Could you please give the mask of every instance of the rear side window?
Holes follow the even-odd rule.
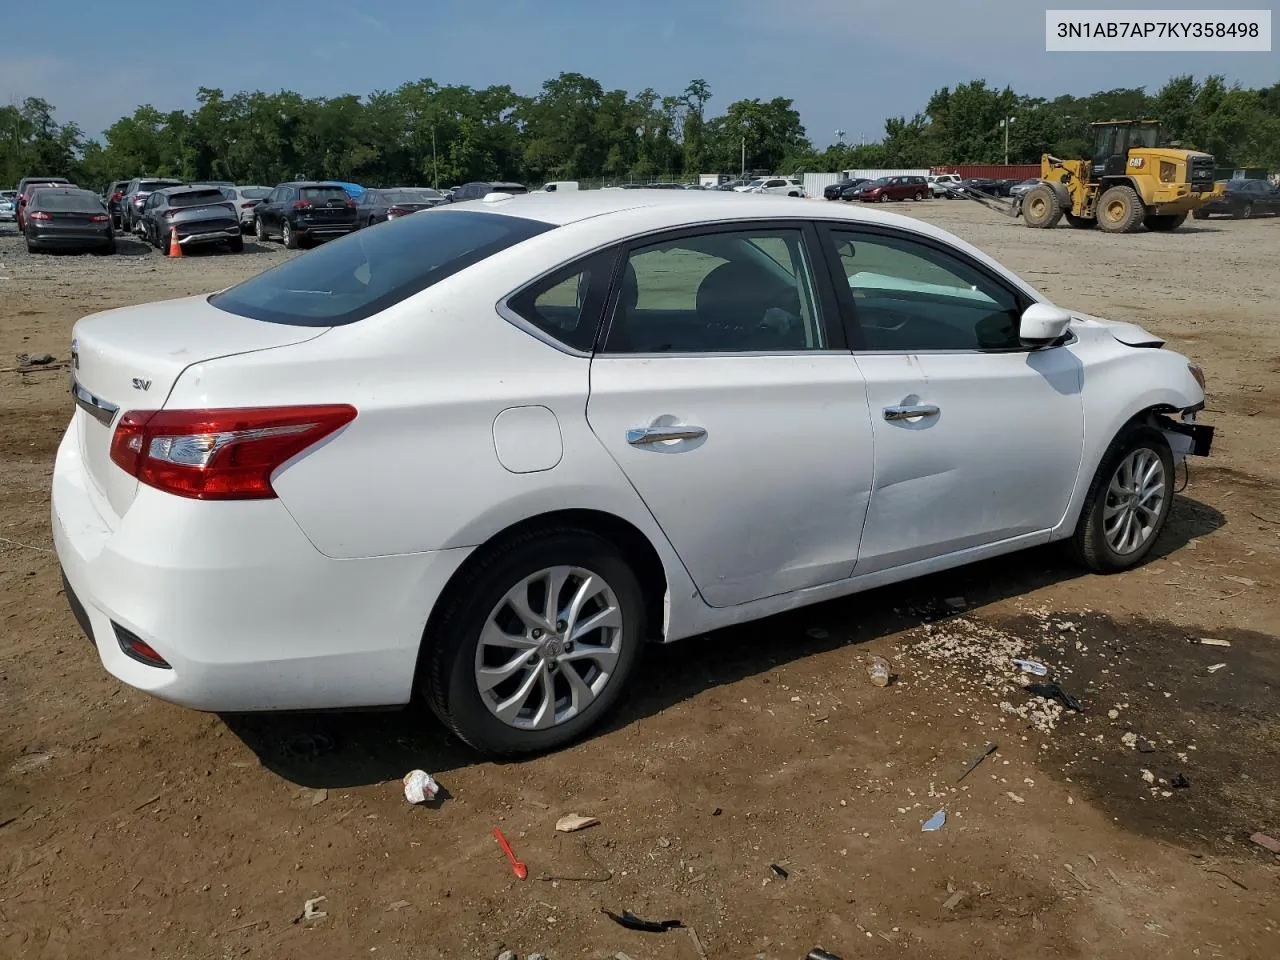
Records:
[[[554,228],[545,222],[502,215],[436,210],[430,216],[402,218],[379,230],[356,232],[280,265],[209,299],[211,304],[227,312],[264,321],[299,326],[329,327],[348,324],[367,318],[496,253]]]
[[[569,266],[542,280],[511,298],[507,305],[518,315],[547,336],[580,352],[589,352],[593,348],[599,324],[601,293],[606,291],[613,262],[613,253],[598,253],[585,262]]]
[[[266,188],[251,188],[241,188],[240,192],[243,197],[247,199],[262,199],[268,196],[272,192]]]
[[[320,202],[337,199],[345,202],[349,196],[343,188],[338,186],[321,186],[319,187],[304,187],[299,189],[300,198],[305,201]]]

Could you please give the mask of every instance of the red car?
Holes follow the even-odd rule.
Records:
[[[899,176],[884,177],[861,185],[852,198],[865,202],[886,202],[890,200],[921,200],[931,195],[928,183],[924,176],[905,175]]]
[[[58,187],[76,189],[75,185],[63,178],[51,177],[47,178],[25,178],[18,183],[18,196],[15,201],[15,213],[17,226],[20,233],[25,232],[25,226],[24,209],[29,201],[32,193],[36,189],[44,187]]]

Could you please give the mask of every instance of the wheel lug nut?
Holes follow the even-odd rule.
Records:
[[[531,633],[532,639],[536,640],[540,639],[543,635],[543,631],[538,628],[534,628]]]

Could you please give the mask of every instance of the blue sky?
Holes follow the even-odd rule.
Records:
[[[423,0],[362,0],[349,6],[332,0],[227,0],[199,6],[186,0],[59,0],[49,29],[35,29],[42,17],[23,18],[20,42],[7,42],[0,63],[0,97],[11,102],[32,94],[53,101],[60,121],[74,120],[92,135],[144,102],[164,110],[191,107],[197,86],[267,90],[292,89],[309,96],[372,92],[424,77],[477,87],[505,83],[528,95],[561,70],[593,75],[606,87],[678,93],[692,78],[705,78],[713,89],[712,113],[741,98],[792,97],[813,142],[825,146],[841,128],[849,141],[879,138],[885,117],[916,112],[935,89],[976,78],[1038,96],[1140,85],[1154,90],[1172,75],[1221,73],[1250,87],[1280,81],[1280,53],[1222,54],[1051,54],[1044,52],[1044,5],[1020,0],[985,0],[983,7],[955,0],[780,0],[604,2],[580,0],[509,0],[483,5]],[[1196,8],[1260,7],[1255,4],[1197,0]],[[1113,7],[1097,0],[1082,7]],[[1123,7],[1153,6],[1132,0]]]

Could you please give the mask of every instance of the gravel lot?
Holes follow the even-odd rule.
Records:
[[[843,957],[1274,958],[1280,926],[1280,861],[1248,841],[1256,829],[1280,837],[1280,615],[1275,604],[1280,573],[1280,329],[1280,220],[1198,222],[1174,233],[1116,237],[1072,230],[1032,231],[969,203],[930,201],[891,208],[938,223],[987,250],[1067,306],[1145,324],[1207,367],[1209,421],[1220,427],[1215,457],[1195,465],[1153,561],[1118,578],[1084,576],[1052,550],[1024,554],[652,651],[627,705],[609,730],[561,754],[506,766],[476,762],[419,707],[396,713],[234,718],[193,713],[141,696],[107,677],[65,606],[50,543],[47,494],[53,454],[70,413],[63,369],[20,375],[11,361],[19,354],[67,357],[71,324],[93,310],[217,289],[289,256],[276,244],[171,261],[132,241],[116,257],[28,255],[11,224],[0,225],[0,702],[0,957],[495,958],[503,948],[557,958],[772,958],[798,960],[816,943]],[[1014,654],[1042,660],[1085,705],[1081,714],[1029,703],[1007,661]],[[449,796],[433,810],[405,805],[398,778],[416,766],[433,771]],[[635,933],[615,925],[600,909],[682,921],[697,932]],[[863,662],[877,654],[892,660],[899,681],[883,690],[868,683]],[[532,874],[517,882],[490,835],[499,824]],[[600,817],[601,825],[575,835],[554,833],[555,819],[570,811]],[[998,749],[961,783],[956,779],[989,742]],[[299,921],[305,901],[318,896],[326,917]],[[922,833],[920,824],[941,808],[948,816],[940,832]]]

